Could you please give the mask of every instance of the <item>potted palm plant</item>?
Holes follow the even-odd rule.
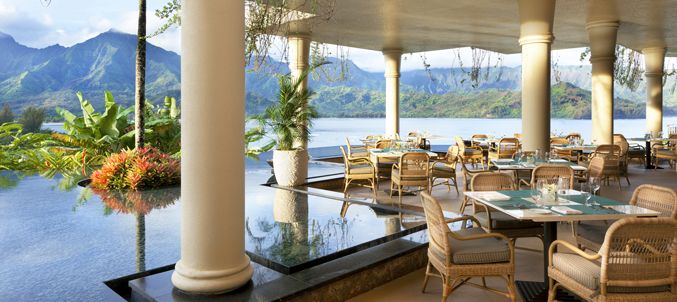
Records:
[[[302,184],[307,176],[307,169],[308,155],[305,143],[309,136],[313,118],[317,116],[317,112],[309,102],[314,93],[307,89],[300,89],[301,85],[311,71],[319,65],[309,67],[298,76],[293,78],[291,74],[278,75],[279,88],[278,101],[271,105],[261,114],[249,117],[249,121],[254,121],[256,125],[246,132],[245,139],[247,146],[267,136],[271,140],[260,148],[246,148],[247,155],[256,155],[274,148],[273,155],[273,170],[278,185],[291,186]]]

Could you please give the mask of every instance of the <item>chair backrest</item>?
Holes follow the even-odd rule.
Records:
[[[383,138],[383,136],[381,135],[367,135],[366,138],[368,140],[379,140]]]
[[[621,148],[619,145],[609,144],[603,144],[598,146],[597,146],[594,152],[593,153],[593,157],[601,156],[606,158],[607,159],[619,159],[621,156]]]
[[[350,143],[350,141],[348,137],[346,137],[346,139],[347,153],[348,157],[352,157],[352,147]]]
[[[413,178],[414,179],[427,180],[430,174],[430,162],[428,154],[424,152],[409,152],[402,154],[399,160],[400,173],[400,177],[403,179]]]
[[[484,134],[473,134],[471,137],[472,140],[477,139],[487,139],[488,137],[488,135]]]
[[[451,265],[452,253],[449,243],[449,239],[448,235],[451,231],[448,226],[445,220],[442,209],[438,201],[426,192],[420,192],[421,197],[427,224],[427,230],[429,241],[429,249],[432,253],[446,255],[446,265]]]
[[[509,138],[504,138],[500,139],[498,143],[497,148],[498,155],[502,157],[511,158],[513,154],[520,150],[520,143],[518,139],[517,138],[513,138],[507,137]]]
[[[614,134],[613,139],[613,143],[614,145],[618,145],[620,148],[620,157],[622,158],[626,156],[629,148],[629,144],[626,138],[621,134]]]
[[[344,168],[346,176],[349,172],[350,166],[349,158],[343,146],[339,146],[340,149],[343,157],[344,163]]]
[[[470,187],[471,191],[486,191],[509,190],[515,190],[515,184],[514,180],[512,176],[508,174],[497,172],[491,172],[489,173],[478,173],[473,176],[471,182]]]
[[[514,133],[514,134],[513,136],[518,139],[521,139],[522,135],[521,133]]]
[[[454,136],[456,137],[454,138],[457,146],[458,146],[460,156],[463,156],[465,151],[466,145],[465,147],[465,143],[462,138],[463,137],[458,136]]]
[[[607,232],[602,246],[599,253],[602,257],[601,262],[601,273],[600,278],[601,292],[603,296],[610,292],[628,292],[622,287],[630,287],[634,288],[643,287],[672,286],[671,291],[675,293],[677,280],[677,220],[670,218],[626,218],[613,223]]]
[[[568,141],[570,141],[572,139],[581,139],[582,137],[580,133],[570,133],[564,137]]]
[[[381,139],[376,142],[375,148],[380,149],[390,148],[392,146],[393,142],[392,140],[388,139]]]
[[[599,178],[603,176],[604,175],[605,159],[604,157],[595,157],[590,160],[590,162],[588,168],[588,176],[591,177],[595,177]]]
[[[550,140],[550,144],[553,145],[553,144],[560,145],[564,145],[569,144],[569,140],[567,138],[559,137],[552,137]]]
[[[532,173],[531,184],[532,188],[536,186],[538,180],[545,180],[549,184],[556,184],[559,178],[568,178],[569,189],[573,189],[574,177],[574,172],[572,168],[568,166],[562,165],[542,165],[535,167]]]
[[[630,204],[656,211],[661,213],[661,216],[672,217],[673,219],[677,219],[677,192],[669,188],[647,184],[643,184],[636,188],[630,201]]]
[[[458,162],[459,150],[458,146],[452,145],[448,147],[446,154],[444,158],[447,164],[453,165],[452,168],[455,168],[455,164]]]

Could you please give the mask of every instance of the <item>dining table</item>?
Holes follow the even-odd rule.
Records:
[[[524,301],[547,301],[548,291],[548,250],[553,241],[557,240],[557,224],[561,222],[570,222],[600,220],[615,220],[632,217],[655,217],[661,214],[655,211],[628,204],[623,202],[599,196],[593,195],[590,200],[595,206],[585,205],[585,197],[577,190],[567,190],[558,196],[557,200],[545,206],[535,202],[532,196],[533,190],[518,190],[511,191],[464,192],[466,197],[487,206],[493,210],[501,212],[519,220],[529,220],[543,223],[544,232],[543,241],[544,245],[543,256],[544,267],[543,272],[544,282],[524,281],[516,281],[517,288]]]

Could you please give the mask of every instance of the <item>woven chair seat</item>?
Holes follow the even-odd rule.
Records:
[[[449,242],[453,255],[452,254],[453,263],[458,264],[482,264],[506,262],[510,261],[510,252],[507,242],[493,238],[489,238],[470,240],[458,240],[450,237]],[[458,236],[468,236],[481,234],[485,234],[484,230],[480,228],[472,228],[455,231]],[[444,257],[444,255],[439,256]]]
[[[655,156],[657,157],[664,158],[668,158],[677,159],[677,152],[676,154],[674,150],[656,150],[655,152]]]
[[[369,153],[367,152],[353,152],[351,155],[352,158],[367,158],[369,157]]]
[[[553,267],[565,275],[591,290],[598,290],[600,287],[600,266],[598,262],[593,262],[575,254],[561,253],[555,253],[553,256]],[[670,290],[669,286],[634,287],[623,287],[609,286],[607,289],[609,293],[652,293],[665,292]]]
[[[352,166],[350,169],[350,173],[351,175],[360,174],[367,174],[371,175],[373,173],[373,169],[372,166],[368,165],[355,165],[357,166]]]
[[[529,228],[542,227],[541,223],[528,220],[519,220],[512,217],[504,213],[500,212],[491,212],[491,230],[510,229]],[[486,212],[479,212],[474,214],[475,218],[484,226],[489,226],[489,221]]]

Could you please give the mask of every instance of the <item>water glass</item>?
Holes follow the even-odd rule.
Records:
[[[592,192],[591,185],[588,183],[582,183],[581,186],[581,194],[584,199],[584,202],[585,206],[590,206],[590,200],[592,196]]]
[[[588,183],[590,187],[590,191],[592,195],[598,195],[598,192],[601,186],[601,181],[599,177],[590,177],[588,181]],[[592,204],[595,205],[599,205],[599,204],[593,201]]]
[[[567,177],[559,177],[557,183],[557,188],[558,194],[566,195],[567,191],[572,188],[570,188],[570,179]]]

